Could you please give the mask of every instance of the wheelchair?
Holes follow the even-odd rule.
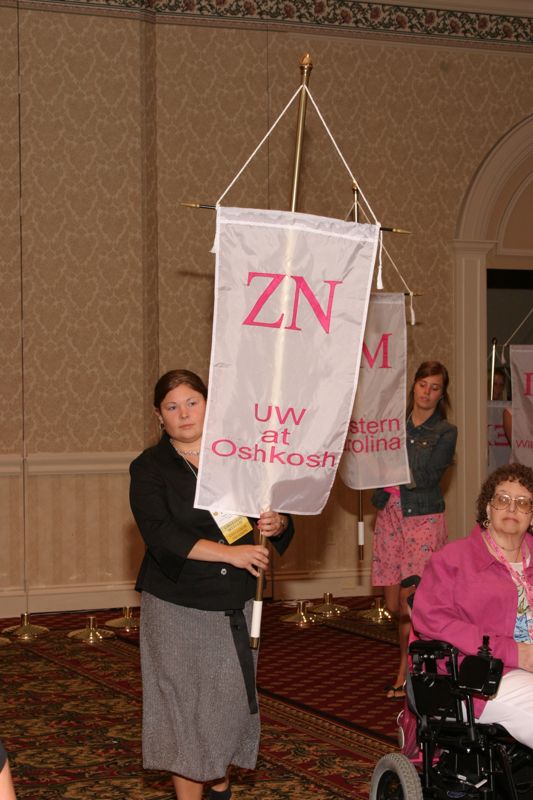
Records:
[[[406,686],[406,707],[400,715],[404,717],[404,725],[400,725],[400,746],[403,752],[388,754],[381,758],[373,772],[370,789],[370,800],[460,800],[533,800],[533,751],[512,738],[501,725],[476,723],[473,707],[474,696],[487,698],[496,694],[503,671],[503,662],[491,656],[489,637],[484,637],[477,655],[465,656],[459,666],[459,651],[448,643],[440,641],[413,641],[409,647],[410,668]],[[406,721],[412,722],[412,742],[408,743],[402,735],[403,729],[409,735],[409,726]]]

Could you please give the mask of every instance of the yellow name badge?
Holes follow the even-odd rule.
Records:
[[[229,544],[231,544],[240,539],[253,529],[247,517],[237,515],[225,512],[212,512],[212,515],[218,527]]]

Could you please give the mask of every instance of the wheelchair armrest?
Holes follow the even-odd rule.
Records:
[[[485,655],[469,655],[464,658],[459,668],[458,679],[458,684],[459,688],[468,692],[474,692],[488,697],[492,696],[497,692],[503,672],[503,660]]]
[[[420,640],[418,639],[411,642],[409,646],[409,654],[414,655],[431,658],[440,659],[452,656],[457,656],[459,652],[457,648],[447,642],[439,640]]]

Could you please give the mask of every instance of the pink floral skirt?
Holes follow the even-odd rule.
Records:
[[[399,497],[392,494],[385,508],[378,511],[373,536],[372,571],[372,585],[377,586],[388,586],[399,584],[403,579],[412,575],[422,575],[424,568],[432,553],[441,549],[447,541],[448,533],[444,513],[440,513],[407,517],[403,516]]]

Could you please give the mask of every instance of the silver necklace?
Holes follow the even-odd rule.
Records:
[[[174,440],[174,439],[170,438],[171,443],[174,448],[179,455],[184,456],[197,456],[200,454],[200,450],[183,450],[179,449]]]
[[[197,472],[187,458],[184,457],[180,452],[181,451],[177,451],[181,456],[183,461],[185,464],[193,474],[196,478],[198,474]]]

